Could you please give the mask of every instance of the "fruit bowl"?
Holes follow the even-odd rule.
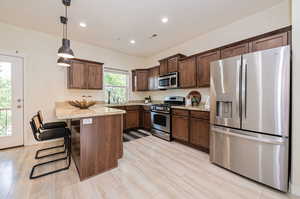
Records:
[[[77,101],[79,100],[75,100],[73,101],[69,101],[69,104],[75,107],[82,109],[87,109],[92,106],[96,104],[96,101],[89,101],[85,100]]]

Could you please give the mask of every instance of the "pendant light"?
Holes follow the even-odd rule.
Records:
[[[57,60],[57,64],[60,66],[66,67],[70,67],[71,65],[71,61],[70,60],[66,58],[61,57]]]
[[[74,54],[71,48],[70,47],[70,40],[68,40],[67,35],[68,29],[67,31],[68,16],[67,14],[68,6],[70,6],[71,2],[71,0],[62,0],[62,1],[65,6],[65,16],[61,16],[60,19],[60,20],[63,25],[63,34],[62,45],[59,49],[58,51],[58,55],[59,57],[68,58],[74,58]]]

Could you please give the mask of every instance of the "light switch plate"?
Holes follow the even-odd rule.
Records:
[[[91,123],[93,123],[93,119],[91,118],[86,118],[88,119],[83,119],[83,125],[93,124]]]

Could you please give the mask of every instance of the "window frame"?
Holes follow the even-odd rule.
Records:
[[[125,98],[126,96],[125,102],[128,102],[129,100],[130,94],[129,89],[130,91],[130,79],[129,81],[130,76],[130,72],[127,70],[117,69],[119,68],[104,67],[103,70],[103,78],[104,94],[105,102],[107,102],[106,95],[106,89],[107,87],[114,88],[124,88],[125,90]],[[126,76],[126,85],[124,86],[118,86],[110,85],[106,84],[105,79],[105,75],[106,71],[108,73],[121,74]]]

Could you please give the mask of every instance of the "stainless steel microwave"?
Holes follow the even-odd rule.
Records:
[[[178,88],[178,72],[174,72],[163,76],[160,76],[158,79],[158,88],[161,89],[165,89]]]

